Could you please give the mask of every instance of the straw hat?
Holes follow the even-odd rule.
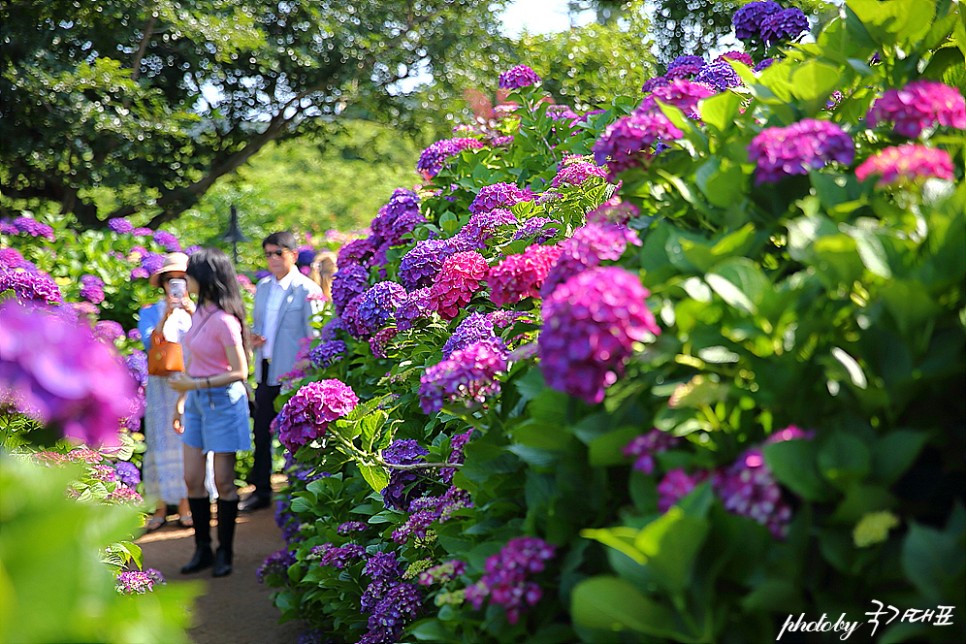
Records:
[[[159,279],[162,274],[170,272],[179,272],[184,273],[187,271],[188,257],[186,254],[179,252],[175,252],[165,255],[163,265],[154,273],[149,278],[149,283],[155,287],[159,286]]]

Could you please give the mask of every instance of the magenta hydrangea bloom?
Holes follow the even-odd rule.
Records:
[[[459,315],[460,310],[468,304],[474,293],[481,289],[481,281],[485,279],[488,271],[486,260],[476,251],[462,251],[454,254],[446,258],[438,275],[429,292],[429,299],[435,311],[445,319],[452,319]]]
[[[620,259],[628,245],[640,246],[641,242],[638,236],[626,226],[608,223],[589,223],[575,231],[572,237],[560,243],[561,252],[547,275],[541,288],[541,294],[545,297],[564,281],[587,268],[597,266],[604,260],[612,261]]]
[[[928,80],[919,80],[910,83],[900,90],[893,89],[886,91],[882,97],[876,100],[866,117],[868,123],[872,128],[883,122],[894,123],[894,133],[910,138],[917,138],[924,129],[939,125],[960,129],[966,129],[966,101],[958,90],[942,83]]]
[[[88,325],[75,323],[45,307],[37,305],[20,305],[15,301],[9,300],[0,304],[0,376],[0,406],[11,404],[47,424],[60,428],[65,436],[92,445],[117,445],[121,419],[128,416],[136,396],[135,384],[126,366],[113,348],[95,340]]]
[[[717,472],[713,478],[713,486],[725,509],[735,514],[747,517],[767,527],[775,538],[783,538],[787,532],[787,525],[791,517],[791,508],[783,499],[780,487],[765,462],[761,449],[751,449],[742,454],[737,461],[725,470]]]
[[[737,37],[742,40],[753,40],[760,36],[761,25],[764,19],[783,10],[777,2],[767,0],[748,3],[739,8],[733,16],[732,21]]]
[[[437,175],[450,159],[467,149],[479,149],[485,147],[484,143],[478,139],[461,137],[435,141],[422,152],[417,162],[416,169],[428,179]]]
[[[180,252],[182,248],[180,243],[175,235],[167,231],[161,230],[157,230],[153,235],[154,241],[161,246],[168,252]]]
[[[274,422],[280,440],[288,450],[293,452],[303,445],[324,436],[329,423],[346,415],[353,410],[359,401],[351,387],[336,379],[326,379],[304,385],[285,403]]]
[[[599,165],[607,164],[610,179],[615,180],[618,174],[630,168],[640,165],[654,156],[654,147],[659,141],[664,143],[681,138],[683,134],[664,114],[656,110],[640,110],[619,119],[607,127],[603,134],[594,144],[593,149],[595,162]]]
[[[707,478],[707,473],[700,472],[692,476],[682,469],[678,468],[668,471],[657,486],[659,511],[666,512],[681,499],[691,492],[696,486]]]
[[[718,61],[733,61],[740,62],[750,68],[755,65],[753,58],[747,53],[735,50],[730,50],[720,55],[715,59]]]
[[[686,80],[676,79],[669,83],[655,89],[641,102],[640,110],[647,110],[657,109],[657,101],[674,106],[682,110],[688,118],[699,119],[697,108],[698,103],[703,99],[715,95],[715,91],[710,86],[703,84]]]
[[[369,340],[370,349],[373,355],[378,358],[387,358],[386,351],[390,342],[398,333],[397,327],[388,327],[378,330]]]
[[[603,400],[606,388],[615,383],[623,371],[625,361],[633,354],[633,343],[661,333],[654,317],[646,305],[647,291],[636,276],[619,267],[598,267],[585,270],[558,286],[544,302],[542,309],[544,324],[538,343],[542,371],[549,386],[595,404]]]
[[[469,406],[475,403],[482,403],[489,396],[499,393],[501,384],[494,379],[497,374],[506,370],[507,366],[505,354],[488,341],[480,341],[453,352],[450,357],[426,369],[420,379],[420,405],[427,414],[441,410],[445,405],[458,403]]]
[[[0,293],[12,289],[16,298],[22,302],[38,302],[53,305],[63,304],[63,297],[58,286],[47,274],[31,270],[0,268]]]
[[[818,169],[833,161],[848,165],[852,163],[854,156],[854,145],[850,136],[834,123],[812,119],[805,119],[787,127],[774,127],[765,129],[753,139],[748,148],[750,160],[756,163],[756,183],[774,183],[788,176],[807,174],[809,169]]]
[[[36,272],[37,268],[33,263],[25,259],[17,249],[13,248],[0,248],[0,270],[11,270],[21,268],[30,271]]]
[[[561,246],[552,246],[531,245],[522,254],[510,255],[490,270],[487,276],[487,282],[491,290],[491,299],[498,307],[513,304],[528,297],[539,298],[541,288],[552,267],[562,253]]]
[[[532,607],[541,599],[543,592],[539,585],[530,580],[532,576],[544,570],[547,562],[556,555],[556,547],[536,537],[518,537],[508,541],[498,553],[489,557],[485,565],[485,572],[479,582],[466,588],[465,597],[476,610],[481,609],[486,598],[492,604],[501,606],[506,610],[507,620],[510,624],[516,624],[527,605]]]
[[[626,225],[629,221],[640,216],[640,210],[632,203],[622,201],[619,196],[614,196],[586,214],[586,219],[587,223],[610,223],[622,225]]]
[[[83,275],[80,279],[81,285],[79,293],[80,297],[94,304],[99,304],[104,301],[105,295],[103,290],[104,284],[101,279],[93,275]]]
[[[760,37],[768,46],[781,41],[793,41],[809,31],[808,19],[802,11],[796,7],[791,7],[768,15],[761,21],[759,32]]]
[[[863,181],[874,175],[880,176],[877,186],[883,186],[915,181],[930,178],[954,180],[954,176],[952,160],[946,151],[915,144],[906,144],[899,146],[886,148],[867,159],[856,168],[856,177]]]
[[[157,569],[148,569],[144,571],[127,571],[119,573],[116,579],[115,588],[118,593],[127,595],[144,594],[153,591],[155,585],[164,584],[165,582],[163,575]]]
[[[560,169],[552,181],[552,187],[557,188],[563,185],[579,186],[592,177],[607,178],[607,173],[605,169],[595,164],[582,161],[567,165]]]
[[[112,320],[100,320],[95,325],[93,331],[94,337],[102,341],[109,343],[113,343],[117,340],[126,337],[123,327],[117,322]]]
[[[527,189],[521,189],[514,184],[506,183],[497,183],[482,187],[469,207],[469,213],[474,214],[499,208],[507,209],[518,203],[533,200],[533,194]]]
[[[501,89],[517,89],[534,85],[540,82],[541,78],[529,67],[525,65],[517,65],[507,71],[500,74],[498,84]]]

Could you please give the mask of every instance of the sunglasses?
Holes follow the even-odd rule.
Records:
[[[280,249],[281,250],[265,251],[264,255],[267,259],[273,256],[278,257],[282,257],[286,250]]]

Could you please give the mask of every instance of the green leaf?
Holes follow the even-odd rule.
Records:
[[[688,586],[697,554],[701,547],[710,528],[706,519],[687,515],[680,507],[672,507],[669,511],[642,529],[635,540],[635,547],[647,558],[647,565],[654,569],[660,582],[671,592],[680,592]]]
[[[804,104],[803,108],[809,113],[813,113],[823,108],[826,101],[833,91],[842,86],[843,82],[843,69],[815,60],[810,60],[797,64],[790,75],[791,94]]]
[[[872,445],[872,476],[875,480],[884,485],[891,485],[901,477],[916,459],[928,439],[928,435],[925,431],[903,430],[897,430],[875,441]]]
[[[818,447],[810,440],[788,440],[764,446],[763,450],[766,462],[778,481],[803,498],[813,501],[820,501],[828,499],[831,491],[820,475],[817,466]]]
[[[729,258],[715,267],[714,271],[705,275],[705,280],[712,289],[727,303],[734,308],[749,314],[757,314],[757,306],[766,290],[770,287],[770,282],[758,266],[751,260],[744,258]]]
[[[820,447],[817,459],[819,469],[825,478],[840,488],[844,488],[865,478],[871,470],[871,455],[865,442],[855,436],[838,430]]]
[[[725,91],[700,102],[699,109],[702,119],[705,123],[713,126],[723,133],[733,127],[741,104],[741,99],[739,95],[730,91]]]
[[[941,603],[949,599],[946,595],[946,587],[955,578],[961,576],[966,558],[962,546],[963,535],[961,530],[941,531],[910,521],[909,531],[903,543],[901,558],[903,571],[919,592],[923,594],[929,602]]]
[[[376,410],[376,411],[364,417],[360,422],[361,433],[363,449],[372,453],[375,440],[388,418],[388,414],[382,410]]]
[[[367,465],[359,463],[358,467],[364,479],[374,491],[379,492],[385,488],[389,482],[389,476],[383,467],[378,465]]]
[[[571,599],[571,614],[576,624],[610,633],[629,630],[672,641],[688,641],[678,629],[675,614],[668,608],[644,596],[630,583],[617,577],[599,576],[580,582],[574,589]]]

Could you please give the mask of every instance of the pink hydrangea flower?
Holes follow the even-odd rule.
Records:
[[[485,279],[488,271],[486,260],[476,251],[464,251],[453,254],[445,260],[435,282],[430,289],[429,298],[434,309],[445,319],[453,319],[459,314],[460,310],[468,304],[474,293],[481,289],[481,281]]]
[[[525,65],[517,65],[509,70],[500,74],[498,84],[501,89],[517,89],[533,85],[541,81],[540,77],[529,67]]]
[[[900,90],[893,89],[886,91],[882,97],[876,100],[866,117],[868,124],[873,127],[882,122],[894,123],[894,133],[911,138],[918,137],[923,130],[937,124],[958,129],[966,129],[966,101],[963,96],[957,89],[935,81],[921,80],[910,83]]]
[[[809,169],[818,169],[833,161],[848,165],[852,163],[854,156],[854,145],[849,135],[834,123],[812,119],[805,119],[787,127],[773,127],[765,129],[754,138],[748,147],[749,159],[756,164],[756,183],[773,183],[792,175],[806,175]]]
[[[528,297],[540,298],[540,288],[563,249],[558,246],[550,246],[532,245],[520,254],[509,256],[490,270],[487,276],[487,282],[491,290],[490,300],[499,307],[512,304]]]
[[[946,151],[915,144],[906,144],[898,146],[886,148],[867,159],[856,168],[856,177],[863,181],[874,174],[879,176],[878,187],[933,177],[948,180],[954,180],[952,160]]]
[[[352,388],[337,379],[327,379],[303,385],[284,405],[273,423],[281,441],[289,451],[293,452],[301,446],[324,436],[329,423],[348,414],[358,404],[359,400]]]
[[[659,142],[666,142],[682,138],[683,133],[667,119],[665,115],[658,110],[639,110],[612,123],[595,143],[593,149],[595,162],[599,165],[607,164],[610,179],[614,180],[621,172],[646,162],[654,156],[654,146]]]

